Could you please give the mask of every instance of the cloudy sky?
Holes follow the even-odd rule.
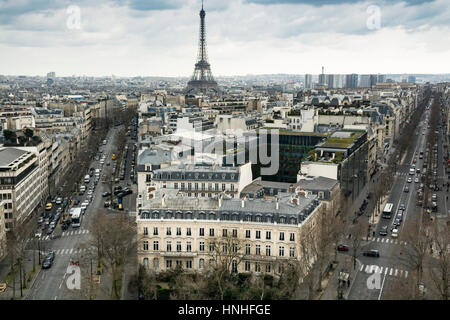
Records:
[[[281,73],[299,74],[308,73],[319,74],[323,64],[326,73],[450,73],[450,0],[392,0],[388,1],[322,0],[205,0],[208,54],[214,75],[235,75]],[[191,76],[197,54],[200,0],[0,0],[0,74],[19,75],[43,75],[54,70],[58,76],[76,75],[103,76],[113,74],[117,76]]]

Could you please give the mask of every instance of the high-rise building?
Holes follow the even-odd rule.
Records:
[[[350,74],[346,75],[346,80],[345,87],[348,88],[357,88],[358,86],[358,74]]]
[[[312,89],[312,75],[310,74],[305,74],[305,83],[304,85],[305,89]]]
[[[378,77],[377,82],[380,83],[385,83],[386,81],[386,75],[379,74]]]
[[[411,83],[415,83],[416,81],[416,77],[411,75],[409,76],[408,77],[408,82]]]
[[[374,86],[375,84],[376,86],[377,81],[377,77],[378,79],[377,75],[373,74],[371,75],[370,76],[370,87]]]
[[[322,72],[319,76],[319,85],[326,85],[327,81],[326,82],[326,77],[324,73],[324,68],[322,65]]]
[[[361,75],[359,79],[360,80],[359,83],[359,87],[371,87],[371,80],[370,75]]]

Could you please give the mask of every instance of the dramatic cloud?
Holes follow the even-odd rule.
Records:
[[[317,0],[305,1],[283,0],[278,1],[260,0],[207,0],[204,5],[206,13],[208,51],[213,73],[217,75],[276,73],[319,73],[321,66],[329,73],[438,73],[449,72],[450,40],[450,6],[448,0],[422,1],[409,0],[399,1],[357,1]],[[128,0],[62,1],[50,0],[24,0],[0,1],[0,69],[2,74],[20,74],[41,75],[53,70],[59,75],[105,75],[132,76],[136,75],[191,76],[197,52],[200,0]]]

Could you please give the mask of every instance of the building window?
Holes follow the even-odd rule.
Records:
[[[251,250],[250,244],[246,244],[245,250],[245,254],[249,255],[250,254],[250,250]]]
[[[148,235],[148,229],[149,228],[145,227],[143,229],[143,235],[146,235],[144,236]]]
[[[153,249],[154,251],[158,251],[159,249],[159,245],[158,241],[154,241],[153,244]]]
[[[290,241],[295,241],[295,234],[294,233],[290,233]]]
[[[159,262],[158,258],[154,258],[153,261],[153,269],[157,270],[159,267]]]
[[[169,226],[166,230],[166,235],[171,235],[171,229]]]
[[[223,253],[227,253],[228,249],[228,248],[227,244],[222,244],[222,251]]]
[[[279,256],[282,257],[284,256],[284,247],[280,246],[282,247],[279,247]]]
[[[256,239],[260,239],[261,237],[261,231],[256,231]]]
[[[198,190],[198,183],[195,183],[195,190]]]
[[[148,269],[148,266],[149,262],[148,258],[144,258],[143,261],[144,268]]]
[[[219,184],[217,183],[215,183],[215,191],[218,191],[219,189]]]
[[[199,249],[200,251],[204,251],[204,245],[205,243],[204,242],[200,242],[199,245]]]
[[[271,249],[270,245],[267,245],[266,248],[266,256],[270,256],[271,254]]]
[[[192,269],[192,260],[187,260],[186,263],[186,269]]]
[[[144,241],[143,244],[143,249],[144,251],[148,251],[148,241]]]
[[[265,267],[266,270],[265,271],[266,273],[270,273],[271,271],[271,264],[269,263],[270,264],[266,264],[266,269]]]
[[[167,243],[167,250],[165,251],[170,252],[171,252],[172,246],[171,248],[171,243],[169,240]]]
[[[182,268],[182,261],[180,260],[176,260],[176,264],[177,266],[181,266]]]
[[[181,235],[181,227],[177,227],[176,231],[176,235],[179,236]]]
[[[291,247],[290,250],[290,257],[295,257],[295,248]]]
[[[223,229],[223,237],[227,237],[227,229]]]
[[[190,183],[188,183],[188,190],[191,190],[192,188],[192,184]]]
[[[261,254],[260,250],[260,248],[261,250],[260,245],[256,245],[256,249],[255,253],[256,255],[260,255]]]
[[[215,246],[214,242],[211,242],[209,245],[209,251],[212,252],[214,251]]]
[[[191,236],[191,228],[187,228],[186,230],[186,234],[187,236]]]
[[[174,183],[174,189],[178,189],[178,183]]]
[[[271,232],[270,231],[266,231],[266,239],[269,240],[271,239]]]
[[[212,236],[213,238],[214,234],[214,230],[215,229],[211,228],[209,230],[209,236]]]
[[[166,260],[166,267],[167,269],[171,269],[172,267],[172,260]]]
[[[158,229],[159,228],[155,227],[153,229],[153,235],[158,235]]]
[[[279,240],[282,241],[284,241],[284,232],[280,232],[280,236]]]
[[[232,251],[233,253],[237,253],[238,249],[238,248],[237,244],[232,244]]]
[[[176,246],[177,252],[181,252],[182,248],[181,250],[181,242],[178,241],[176,244]]]
[[[251,236],[251,231],[250,230],[246,230],[246,237],[248,240]]]
[[[222,191],[225,191],[226,189],[226,184],[222,184]]]
[[[238,261],[234,260],[232,262],[232,273],[237,273],[237,262]]]
[[[200,236],[204,236],[204,228],[200,228],[199,233]]]
[[[232,237],[237,238],[237,229],[233,229],[232,232]]]
[[[251,265],[249,261],[245,261],[245,270],[246,272],[250,272],[251,271],[251,267],[250,267]]]
[[[205,189],[205,183],[202,183],[201,186],[201,190],[204,191]]]
[[[259,273],[260,271],[260,263],[259,262],[255,262],[255,272]]]
[[[230,185],[231,191],[234,191],[234,186],[235,188],[234,184],[232,184]]]
[[[191,252],[191,242],[187,242],[186,252],[187,250],[187,252]]]
[[[204,267],[204,259],[200,258],[202,259],[199,259],[199,269],[203,269]]]
[[[184,190],[185,188],[185,183],[181,183],[181,190]]]

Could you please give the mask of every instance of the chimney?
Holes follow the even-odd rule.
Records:
[[[220,194],[218,200],[218,205],[220,209],[222,206],[222,194]]]
[[[161,200],[161,204],[163,208],[164,206],[165,208],[166,204],[165,194],[163,194]]]
[[[244,208],[245,206],[245,204],[246,196],[243,196],[241,202],[241,207]]]
[[[279,199],[280,198],[276,197],[276,210],[279,210]]]

